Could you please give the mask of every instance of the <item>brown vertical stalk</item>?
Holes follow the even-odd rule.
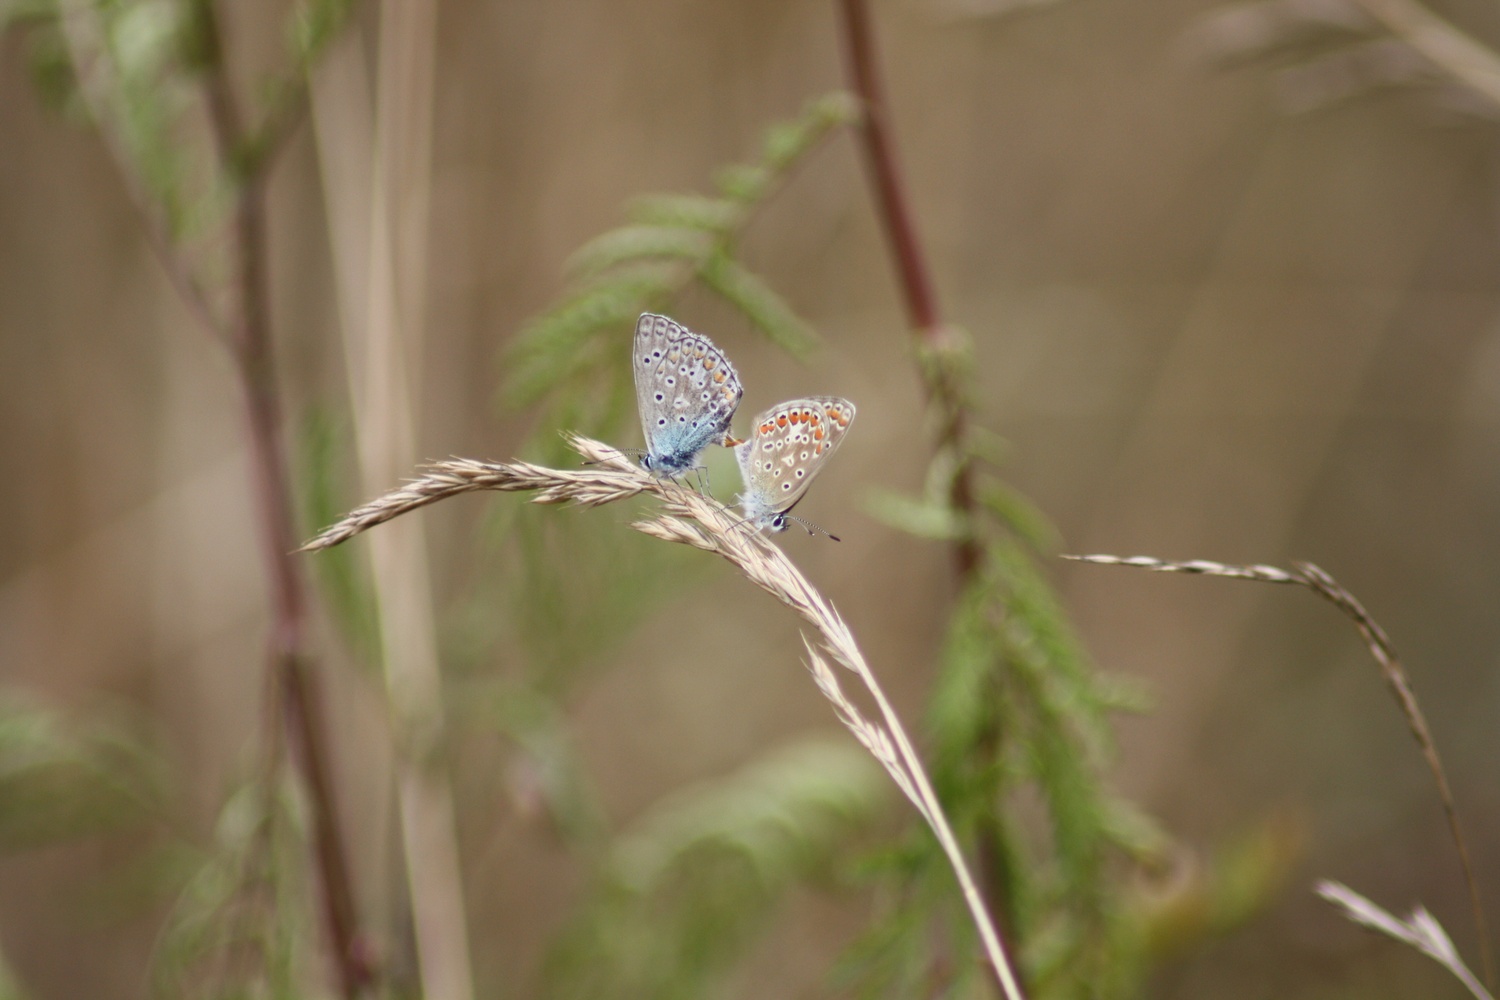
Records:
[[[866,0],[839,0],[849,79],[862,104],[863,115],[858,126],[878,213],[892,252],[927,396],[940,415],[935,450],[951,452],[957,458],[947,501],[967,525],[974,524],[977,506],[968,449],[968,414],[965,396],[965,347],[958,333],[944,324],[928,261],[917,233],[899,163]],[[1014,938],[1006,888],[1009,880],[996,846],[998,834],[991,819],[984,818],[976,838],[981,889],[987,909],[1007,938]],[[982,568],[983,552],[974,534],[965,531],[953,544],[954,570],[960,590],[975,580]]]
[[[354,1000],[372,978],[357,931],[353,892],[336,812],[321,690],[304,646],[306,605],[302,582],[290,555],[296,544],[270,331],[264,183],[276,145],[289,133],[302,109],[301,91],[284,98],[259,136],[251,137],[244,128],[231,92],[212,0],[194,4],[209,116],[219,170],[238,183],[228,234],[231,294],[227,308],[221,312],[174,241],[151,197],[135,171],[131,154],[113,130],[113,71],[93,10],[80,0],[63,6],[63,36],[84,100],[141,216],[151,245],[181,298],[207,330],[229,347],[241,385],[262,545],[270,586],[272,626],[268,644],[268,679],[275,694],[265,713],[269,758],[275,760],[284,731],[291,733],[312,806],[316,863],[321,875],[324,914],[343,996]]]
[[[915,346],[924,355],[923,376],[927,397],[937,408],[941,419],[936,444],[938,451],[953,450],[959,459],[948,493],[952,508],[970,521],[976,508],[971,466],[966,454],[968,419],[962,377],[962,347],[957,334],[944,324],[931,277],[931,270],[916,230],[899,164],[866,0],[839,0],[850,81],[864,108],[859,128],[879,216],[891,247]],[[954,543],[955,568],[960,584],[966,584],[981,566],[981,549],[967,534]]]
[[[306,601],[302,581],[291,555],[296,545],[287,462],[281,436],[281,413],[270,327],[264,178],[268,159],[260,159],[248,176],[241,173],[246,136],[233,97],[211,4],[204,4],[205,41],[209,47],[207,82],[208,111],[222,169],[239,181],[229,234],[233,297],[227,330],[243,394],[261,534],[270,585],[273,620],[268,657],[311,805],[315,857],[320,875],[323,913],[343,997],[358,998],[372,977],[358,937],[352,887],[336,806],[320,683],[305,648]]]

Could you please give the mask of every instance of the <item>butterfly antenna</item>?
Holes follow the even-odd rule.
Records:
[[[840,538],[818,525],[798,517],[788,515],[784,515],[785,519],[796,523],[803,527],[810,536],[814,536],[819,532],[836,542],[841,542]]]

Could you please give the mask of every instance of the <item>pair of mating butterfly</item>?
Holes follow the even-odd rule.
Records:
[[[745,488],[739,499],[747,521],[760,528],[783,532],[793,519],[789,513],[841,442],[856,412],[853,403],[837,397],[808,397],[783,402],[757,416],[749,437],[738,442],[730,435],[730,425],[743,391],[732,364],[708,339],[663,316],[647,313],[641,315],[635,332],[633,366],[639,411],[647,445],[640,464],[655,475],[676,478],[697,467],[698,455],[710,445],[734,447]]]

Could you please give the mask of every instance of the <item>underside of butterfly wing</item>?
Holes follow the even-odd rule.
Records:
[[[637,325],[633,360],[638,406],[647,445],[644,465],[658,475],[679,476],[695,466],[699,453],[710,444],[724,444],[743,390],[731,363],[707,338],[691,332],[666,317],[644,314]]]
[[[748,519],[761,526],[784,530],[784,515],[799,501],[843,439],[856,411],[853,403],[838,397],[810,397],[783,402],[757,416],[746,441],[735,448],[745,486],[740,502]]]

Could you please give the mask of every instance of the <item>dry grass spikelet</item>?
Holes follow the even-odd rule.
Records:
[[[949,860],[1006,1000],[1021,1000],[1022,994],[998,936],[916,752],[842,617],[779,548],[713,499],[667,480],[654,478],[617,449],[588,438],[568,434],[567,441],[588,463],[579,470],[558,470],[518,461],[496,463],[456,458],[431,465],[424,474],[358,508],[307,542],[300,551],[317,551],[337,545],[376,525],[451,496],[482,490],[532,493],[533,503],[597,506],[642,495],[652,496],[661,504],[661,514],[635,522],[631,527],[651,537],[712,552],[734,565],[745,577],[798,614],[817,632],[817,643],[805,636],[814,683],[859,742],[877,759],[931,827]],[[830,660],[859,677],[879,709],[880,723],[867,719],[844,695]]]

